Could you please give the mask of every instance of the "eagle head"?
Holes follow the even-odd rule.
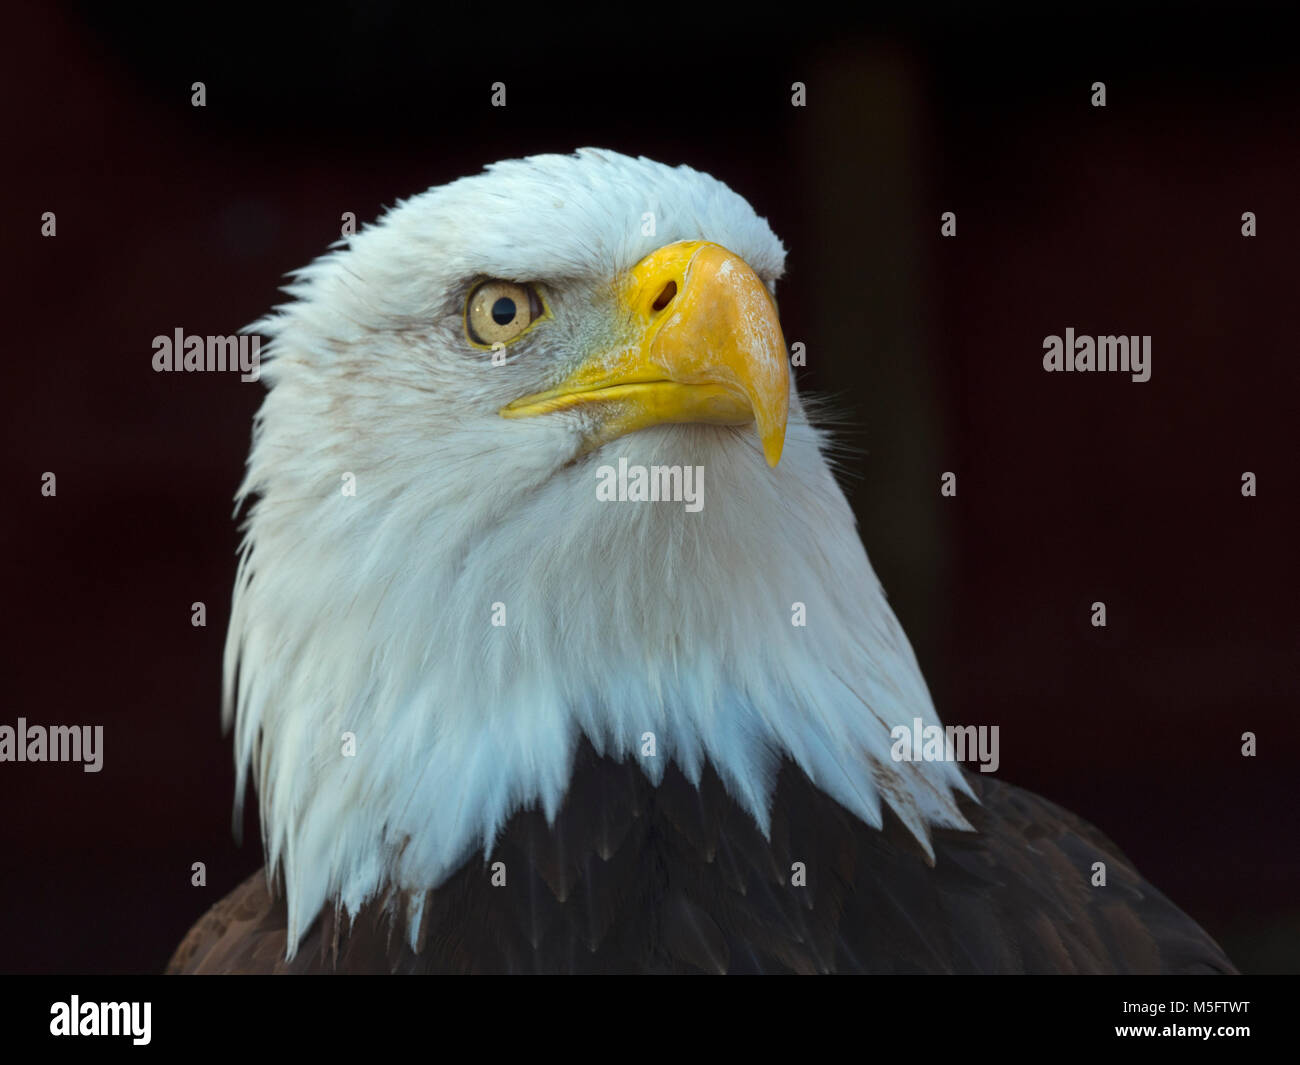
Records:
[[[250,328],[270,338],[262,378],[268,385],[238,501],[248,509],[225,658],[225,719],[234,725],[239,797],[251,776],[258,790],[268,870],[284,879],[291,951],[327,900],[353,911],[380,895],[417,899],[492,841],[514,810],[535,805],[554,818],[582,735],[607,757],[636,760],[656,784],[671,760],[694,782],[711,763],[734,799],[766,830],[774,775],[785,758],[863,821],[879,826],[884,801],[925,844],[928,824],[964,826],[953,792],[968,790],[953,763],[892,760],[891,728],[938,721],[913,654],[884,597],[792,378],[774,296],[784,265],[784,246],[744,199],[709,175],[601,150],[507,161],[405,201],[291,277],[290,301]]]

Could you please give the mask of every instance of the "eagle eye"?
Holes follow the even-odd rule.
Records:
[[[520,336],[544,314],[545,308],[534,286],[499,280],[486,280],[475,286],[469,294],[465,312],[465,325],[468,338],[477,346],[486,347],[509,343]]]

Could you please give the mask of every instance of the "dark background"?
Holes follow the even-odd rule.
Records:
[[[236,332],[279,300],[278,283],[337,239],[344,210],[367,222],[392,202],[504,158],[594,144],[710,171],[749,199],[790,248],[780,304],[788,340],[808,346],[801,388],[833,395],[839,410],[845,479],[870,555],[915,646],[945,722],[1002,725],[1002,775],[1093,820],[1248,971],[1300,970],[1300,863],[1296,792],[1296,474],[1300,91],[1293,40],[1270,7],[1235,4],[1090,10],[1069,22],[948,7],[784,21],[747,9],[733,23],[638,7],[636,22],[531,9],[323,5],[292,17],[264,10],[255,19],[11,5],[3,59],[6,364],[4,571],[5,722],[105,725],[105,768],[0,763],[0,972],[158,971],[193,920],[262,862],[255,817],[237,848],[230,832],[233,756],[219,729],[220,659],[238,542],[231,506],[263,387],[216,375],[154,374],[150,364],[155,334]],[[1065,330],[1153,335],[1153,379],[1043,373],[1042,338]],[[944,210],[958,212],[957,239],[938,236]],[[958,498],[940,499],[939,475],[957,473]],[[489,107],[490,84],[507,82],[508,108]],[[1092,601],[1107,602],[1108,628],[1090,627]],[[208,887],[190,887],[190,863],[207,862]],[[41,212],[57,212],[57,238],[40,237]],[[1240,757],[1245,730],[1259,735],[1259,757]],[[191,82],[206,82],[207,108],[190,107]],[[789,106],[794,80],[807,83],[808,107]],[[40,496],[42,472],[58,474],[57,498]],[[194,600],[208,604],[208,627],[190,626]],[[1240,496],[1245,470],[1258,474],[1258,498]],[[1095,80],[1107,83],[1108,107],[1089,106]],[[1258,215],[1258,237],[1240,236],[1244,210]]]

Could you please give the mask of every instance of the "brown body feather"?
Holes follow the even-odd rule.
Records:
[[[770,843],[709,769],[697,790],[672,766],[659,788],[649,784],[638,765],[601,758],[584,741],[563,807],[552,827],[536,809],[516,813],[501,834],[488,862],[505,862],[506,885],[492,887],[490,867],[477,854],[426,899],[418,953],[408,947],[401,907],[377,902],[349,922],[329,908],[311,927],[293,961],[285,961],[286,913],[260,871],[206,913],[181,944],[168,967],[172,973],[370,972],[1101,973],[1233,972],[1233,966],[1207,934],[1141,877],[1115,846],[1091,825],[1031,793],[978,774],[967,775],[982,803],[962,802],[975,833],[941,830],[933,834],[934,865],[891,813],[880,831],[869,827],[815,787],[791,762],[784,763],[775,792]],[[1093,862],[1106,864],[1106,887],[1091,886]],[[795,862],[806,868],[806,887],[792,884]]]

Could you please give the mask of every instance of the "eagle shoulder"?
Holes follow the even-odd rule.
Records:
[[[890,812],[880,830],[868,826],[816,787],[791,761],[784,763],[777,778],[768,837],[707,766],[697,787],[671,765],[655,787],[637,764],[601,757],[584,741],[577,757],[568,793],[552,825],[537,808],[518,811],[500,834],[488,859],[476,854],[425,899],[418,918],[392,898],[374,901],[352,920],[327,906],[292,960],[285,961],[286,913],[260,871],[210,910],[179,946],[168,972],[863,972],[1028,973],[1233,972],[1231,963],[1208,935],[1141,876],[1116,846],[1088,822],[1027,791],[977,774],[967,774],[979,803],[962,800],[973,831],[933,831],[934,862]],[[409,947],[406,923],[418,919],[418,951]],[[1093,886],[1093,866],[1105,862],[1106,886]]]

